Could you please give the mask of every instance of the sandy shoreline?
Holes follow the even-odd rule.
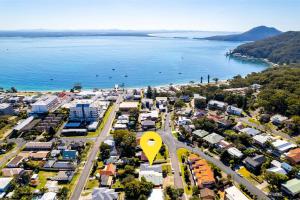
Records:
[[[57,93],[65,91],[70,91],[70,89],[64,89],[60,90],[18,90],[17,94],[18,93]],[[208,83],[207,82],[203,83],[197,82],[193,82],[195,83],[176,83],[172,84],[173,87],[190,86],[195,85],[199,85],[199,84],[203,85],[207,85]],[[109,91],[114,89],[113,87],[111,88],[87,88],[83,88],[82,91],[92,91],[95,89],[101,90],[104,91]],[[143,89],[147,89],[148,86],[138,86],[136,87],[125,87],[125,89],[130,90],[137,89],[139,90]],[[158,89],[161,88],[165,88],[171,86],[170,84],[166,84],[162,85],[155,85],[157,86],[150,85],[150,87]],[[225,84],[227,83],[229,79],[227,80],[218,80],[218,84]],[[212,81],[208,84],[215,84],[215,83],[216,82]]]

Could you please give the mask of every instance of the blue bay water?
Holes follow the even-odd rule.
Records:
[[[84,88],[110,88],[117,84],[125,83],[125,87],[140,87],[150,85],[154,86],[172,83],[185,83],[191,81],[199,82],[202,75],[205,81],[208,74],[212,78],[216,77],[221,80],[231,78],[237,74],[244,75],[253,72],[261,71],[268,66],[264,63],[259,63],[243,62],[227,58],[224,54],[230,49],[232,49],[242,43],[232,42],[214,41],[187,39],[150,37],[103,36],[101,37],[80,37],[36,38],[0,38],[0,86],[6,88],[14,86],[19,90],[51,90],[70,89],[76,83],[81,83]]]

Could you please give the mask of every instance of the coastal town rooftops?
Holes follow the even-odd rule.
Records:
[[[299,194],[300,192],[300,179],[295,178],[293,179],[292,179],[283,184],[282,185],[282,186],[289,194],[294,195]]]
[[[290,149],[297,147],[296,145],[287,141],[283,140],[276,140],[276,141],[272,143],[272,146],[277,150],[282,153],[283,152],[285,152],[289,150]]]
[[[0,103],[0,109],[5,109],[11,106],[11,104],[7,103]]]
[[[36,102],[31,105],[47,105],[56,100],[57,98],[58,100],[58,97],[54,95],[47,95],[43,97]]]
[[[249,200],[236,186],[232,186],[226,189],[225,190],[225,194],[227,199],[230,200]]]
[[[138,102],[122,102],[119,107],[121,109],[134,109],[138,108]]]
[[[241,132],[247,134],[251,136],[256,136],[254,135],[260,134],[260,131],[256,129],[252,128],[245,128],[240,131]]]
[[[53,145],[53,143],[51,142],[29,142],[25,144],[25,149],[52,149]]]
[[[216,144],[220,142],[220,141],[224,139],[224,137],[218,134],[214,133],[213,133],[211,134],[210,134],[204,137],[203,139],[209,143],[212,144]]]
[[[2,192],[6,191],[10,183],[13,179],[14,178],[8,177],[3,177],[5,178],[1,177],[0,178],[0,192]]]
[[[294,164],[296,164],[300,162],[300,148],[295,148],[297,149],[290,150],[287,154],[287,159]]]
[[[268,135],[258,134],[260,135],[255,135],[253,138],[254,141],[259,144],[262,145],[269,141],[270,141],[274,138],[272,136]]]
[[[31,122],[32,122],[34,118],[35,117],[31,116],[29,117],[14,127],[14,130],[19,131],[21,130]]]
[[[207,136],[207,135],[210,133],[204,130],[196,130],[192,132],[192,134],[202,138],[203,137]]]

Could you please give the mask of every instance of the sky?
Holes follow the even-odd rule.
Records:
[[[300,30],[300,14],[299,10],[300,6],[300,0],[0,0],[0,30],[49,29],[58,30],[111,29],[134,30],[192,30],[215,31],[244,31],[256,26],[263,25],[275,27],[283,31],[294,30]]]

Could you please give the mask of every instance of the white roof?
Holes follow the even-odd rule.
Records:
[[[22,129],[26,126],[31,122],[33,121],[34,117],[32,116],[30,117],[29,117],[17,125],[15,126],[14,130],[20,131]]]
[[[33,104],[31,105],[47,105],[49,104],[56,99],[58,99],[58,97],[53,95],[49,95],[42,97],[42,98]]]
[[[254,135],[260,134],[260,131],[256,129],[252,128],[245,128],[239,131],[247,134],[251,136],[256,136]]]
[[[54,192],[48,192],[44,193],[44,195],[39,199],[42,200],[55,200],[56,198],[56,193]]]
[[[163,200],[163,190],[161,189],[153,189],[151,194],[149,198],[147,199],[150,200]]]
[[[12,180],[13,178],[8,177],[6,178],[7,177],[3,178],[1,176],[0,181],[0,190],[2,190],[7,187]]]
[[[137,108],[138,106],[138,102],[122,102],[119,107],[122,108]]]
[[[227,150],[230,155],[240,158],[244,155],[243,154],[241,151],[234,147],[232,147]]]
[[[1,103],[0,105],[0,109],[5,109],[11,106],[10,105],[9,103]]]
[[[296,147],[296,145],[291,143],[284,140],[277,140],[271,144],[279,151],[282,152],[284,152],[292,148]]]
[[[253,138],[254,140],[262,144],[263,144],[272,139],[272,136],[268,135],[255,135]]]
[[[230,187],[226,189],[225,188],[225,192],[227,199],[232,200],[249,200],[236,186],[232,186]]]

